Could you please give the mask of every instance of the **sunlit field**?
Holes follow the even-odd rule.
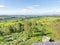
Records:
[[[31,45],[33,43],[38,42],[42,42],[42,37],[44,36],[48,36],[52,38],[52,39],[56,41],[60,41],[60,17],[58,16],[39,16],[33,17],[35,16],[31,17],[25,17],[27,16],[23,17],[18,17],[20,16],[16,17],[10,17],[10,19],[8,15],[8,17],[6,16],[1,16],[0,21],[0,45]]]

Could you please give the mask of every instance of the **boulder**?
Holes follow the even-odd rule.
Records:
[[[45,36],[43,36],[42,41],[43,42],[50,42],[50,39],[52,38]]]

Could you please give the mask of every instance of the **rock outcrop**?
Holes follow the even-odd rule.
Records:
[[[43,42],[49,42],[51,38],[46,36],[43,36],[42,41]]]

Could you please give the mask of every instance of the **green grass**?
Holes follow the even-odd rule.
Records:
[[[58,41],[60,41],[60,25],[59,24],[60,24],[60,17],[58,18],[58,17],[39,17],[39,18],[31,18],[31,19],[25,19],[21,21],[17,19],[16,20],[10,20],[6,22],[0,22],[0,33],[1,35],[0,35],[0,42],[1,44],[0,45],[31,45],[32,43],[35,43],[35,42],[41,42],[42,41],[42,38],[44,36],[44,34],[46,34],[46,36],[48,36],[51,37],[53,39]],[[23,42],[18,43],[18,40],[22,40],[26,38],[30,38],[30,39],[28,39],[27,41],[23,41]],[[13,40],[16,40],[16,41],[6,41],[6,40],[9,40],[9,38],[13,38]],[[10,31],[12,30],[12,31],[15,31],[11,33]],[[17,22],[16,20],[18,20]],[[11,26],[11,28],[9,26]],[[11,37],[9,37],[10,35]],[[9,38],[6,37],[9,37]],[[45,33],[43,34],[43,33]],[[12,28],[12,29],[11,28]],[[10,29],[11,29],[11,30]],[[24,29],[24,30],[23,29]],[[20,31],[20,32],[19,31]]]

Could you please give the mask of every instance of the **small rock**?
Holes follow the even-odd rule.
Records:
[[[31,38],[24,38],[23,41],[26,41],[30,39]]]
[[[24,41],[20,39],[19,41],[18,39],[18,43],[22,42]]]

